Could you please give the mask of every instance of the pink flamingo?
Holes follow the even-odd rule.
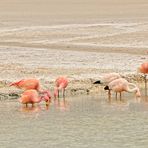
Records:
[[[26,108],[28,104],[32,104],[33,107],[35,103],[40,103],[43,99],[46,103],[46,106],[49,105],[50,99],[51,99],[50,92],[48,91],[44,91],[41,97],[38,92],[36,90],[32,89],[28,90],[26,90],[21,96],[21,98],[19,98],[19,102],[23,104],[26,104]]]
[[[65,90],[68,85],[68,79],[64,77],[58,77],[55,82],[55,86],[56,84],[54,91],[54,96],[55,100],[58,96],[59,99],[59,91],[62,90],[63,94],[62,94],[64,98],[65,96]]]
[[[120,74],[118,73],[110,73],[106,74],[102,76],[100,76],[100,80],[94,82],[93,84],[106,84],[106,85],[112,81],[116,79],[121,78]]]
[[[114,92],[118,93],[119,91],[120,95],[120,101],[121,99],[121,93],[124,91],[132,93],[133,91],[135,93],[136,97],[140,97],[141,95],[139,88],[134,84],[133,83],[129,83],[126,79],[120,78],[118,79],[117,79],[111,82],[106,86],[104,88],[105,90],[109,90],[109,91],[113,90]],[[131,89],[129,86],[133,86],[134,88]],[[109,94],[109,100],[111,96]],[[117,98],[117,94],[116,95],[116,100]]]
[[[34,89],[38,91],[40,91],[40,85],[39,80],[35,79],[22,79],[22,80],[15,82],[12,83],[8,86],[14,86],[20,89],[29,90],[30,89]]]
[[[147,97],[147,81],[148,67],[148,62],[144,62],[146,63],[141,64],[139,68],[139,71],[144,74],[145,85],[145,89],[146,95]]]

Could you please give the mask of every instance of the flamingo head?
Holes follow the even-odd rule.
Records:
[[[109,90],[109,86],[105,86],[104,89],[105,90]]]
[[[19,84],[24,81],[23,78],[22,80],[15,82],[9,84],[9,86],[12,86],[19,87]]]
[[[96,81],[92,84],[102,84],[101,81],[102,80],[97,80],[99,81]]]
[[[51,99],[50,91],[48,90],[46,90],[42,92],[42,101],[43,99],[46,103],[46,106],[48,106]]]
[[[135,93],[136,97],[141,97],[141,93],[138,87]]]
[[[15,82],[14,83],[10,83],[9,86],[17,86],[19,84]]]

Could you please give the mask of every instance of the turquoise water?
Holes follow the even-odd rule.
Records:
[[[0,148],[11,148],[13,147],[18,148],[99,148],[109,148],[107,147],[116,148],[120,148],[124,147],[133,148],[147,148],[148,144],[148,103],[145,102],[139,103],[131,96],[127,98],[126,96],[123,102],[113,100],[110,104],[105,97],[96,95],[94,96],[83,96],[66,98],[66,100],[60,99],[61,101],[51,102],[49,108],[45,107],[44,102],[39,106],[33,108],[29,107],[28,110],[16,101],[10,101],[0,102]]]

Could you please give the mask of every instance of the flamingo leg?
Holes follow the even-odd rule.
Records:
[[[63,98],[65,98],[65,88],[63,91]]]
[[[145,95],[147,98],[147,75],[144,75],[145,85]]]
[[[58,91],[58,99],[59,97],[59,89]]]
[[[32,103],[32,107],[34,107],[34,103]]]
[[[111,100],[111,91],[109,89],[108,94],[108,98],[110,102]]]
[[[122,97],[121,93],[120,91],[120,102]]]
[[[28,105],[28,104],[26,103],[25,105],[27,109]]]
[[[116,102],[117,100],[117,93],[116,91],[116,97],[115,95],[116,98]]]

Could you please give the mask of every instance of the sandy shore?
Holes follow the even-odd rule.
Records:
[[[64,0],[62,2],[59,0],[54,1],[52,0],[24,1],[14,0],[12,5],[11,0],[6,0],[0,4],[0,67],[1,72],[0,76],[1,84],[0,92],[3,94],[10,94],[14,92],[19,92],[18,90],[7,86],[9,83],[20,79],[34,77],[41,80],[42,87],[53,89],[54,85],[54,81],[60,74],[68,77],[70,81],[69,87],[68,88],[69,94],[95,92],[99,91],[96,87],[92,85],[93,81],[97,80],[99,76],[109,72],[118,72],[130,81],[140,82],[142,80],[141,75],[137,73],[137,67],[143,62],[148,60],[148,42],[147,38],[148,34],[148,20],[147,16],[148,10],[148,2],[145,0],[139,2],[126,0],[124,2],[120,0],[113,0],[109,1],[105,0],[82,0],[81,2]]]

